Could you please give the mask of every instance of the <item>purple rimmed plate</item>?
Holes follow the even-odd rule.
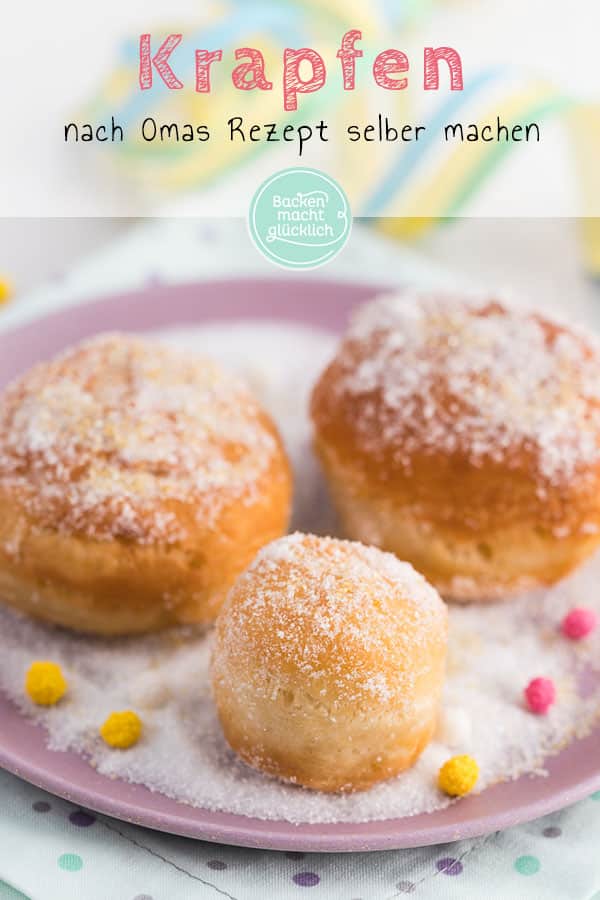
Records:
[[[78,755],[47,750],[44,729],[24,719],[7,699],[0,697],[0,765],[29,782],[87,808],[154,829],[198,839],[266,849],[313,851],[355,851],[414,847],[472,837],[513,826],[564,807],[600,788],[600,727],[584,740],[575,741],[560,754],[547,761],[548,777],[523,776],[516,781],[498,785],[434,813],[370,823],[315,825],[293,825],[284,821],[268,821],[189,807],[146,788],[101,776]],[[183,323],[197,324],[211,320],[274,318],[339,330],[345,322],[351,308],[373,294],[379,288],[291,278],[272,280],[228,280],[176,286],[157,286],[132,294],[111,296],[37,317],[25,324],[14,324],[0,331],[0,386],[40,359],[50,356],[73,342],[100,331],[157,329]]]

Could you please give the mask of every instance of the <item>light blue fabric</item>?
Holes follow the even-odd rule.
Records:
[[[189,900],[224,897],[236,900],[292,900],[305,896],[319,900],[388,900],[408,896],[421,900],[591,900],[600,885],[600,793],[559,813],[489,837],[429,848],[364,854],[289,854],[227,847],[164,835],[86,812],[0,771],[0,873],[7,886],[0,889],[0,900],[21,900],[11,887],[33,900]]]

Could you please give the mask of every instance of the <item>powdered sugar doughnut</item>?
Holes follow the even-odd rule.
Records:
[[[511,309],[498,302],[443,296],[387,296],[360,309],[336,356],[319,381],[311,398],[316,443],[346,534],[391,551],[412,562],[445,596],[458,599],[495,597],[558,580],[590,554],[600,543],[600,352],[594,339],[535,313]]]
[[[290,497],[290,475],[287,460],[273,423],[241,382],[209,361],[134,336],[99,336],[33,368],[9,387],[0,400],[0,596],[9,603],[40,618],[84,631],[106,634],[126,634],[160,628],[173,623],[211,621],[227,589],[259,548],[286,529]]]
[[[389,554],[351,542],[294,533],[267,546],[234,585],[218,619],[212,666],[214,695],[223,730],[230,745],[251,767],[305,786],[326,791],[358,791],[401,772],[413,763],[433,735],[444,674],[447,624],[446,608],[436,592],[412,567]]]

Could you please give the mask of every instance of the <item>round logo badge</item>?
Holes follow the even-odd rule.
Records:
[[[249,231],[254,242],[263,255],[276,264],[285,268],[309,269],[320,266],[332,259],[346,243],[350,235],[352,220],[349,204],[344,191],[331,177],[317,170],[306,168],[289,168],[274,174],[262,184],[253,197],[248,217]]]

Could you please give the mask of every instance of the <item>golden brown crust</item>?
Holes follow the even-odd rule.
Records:
[[[411,766],[434,731],[444,672],[447,621],[446,610],[437,593],[409,566],[384,553],[360,544],[296,534],[267,545],[235,584],[218,619],[213,659],[213,687],[219,715],[227,741],[246,762],[262,771],[305,786],[325,791],[360,791]]]
[[[42,619],[86,632],[112,635],[138,633],[176,624],[212,621],[228,588],[262,545],[285,531],[290,507],[291,480],[288,462],[275,426],[245,389],[211,363],[175,353],[141,339],[112,336],[85,343],[52,363],[40,365],[8,390],[0,405],[0,415],[5,429],[0,438],[0,595],[12,605]]]
[[[600,358],[594,343],[562,326],[531,314],[511,312],[497,303],[473,305],[451,298],[407,298],[374,303],[364,314],[368,321],[354,327],[314,389],[312,403],[316,448],[324,466],[346,532],[350,537],[373,542],[412,561],[445,595],[459,599],[496,596],[555,581],[589,555],[600,542]]]

